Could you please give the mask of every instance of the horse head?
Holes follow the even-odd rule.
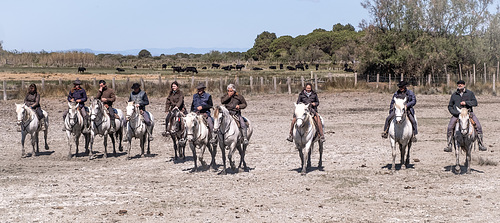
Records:
[[[101,100],[92,98],[91,101],[91,105],[89,109],[90,111],[91,120],[95,120],[98,114],[102,112],[102,104]]]
[[[469,133],[470,123],[469,112],[467,108],[462,108],[458,110],[460,110],[459,121],[459,129],[462,135],[465,135]]]
[[[138,108],[133,100],[132,102],[128,102],[126,109],[126,120],[129,121],[134,114]]]
[[[170,120],[168,120],[169,124],[171,127],[171,132],[176,132],[180,130],[181,128],[183,114],[182,113],[177,107],[175,107],[170,111],[171,115]]]
[[[185,117],[183,117],[184,123],[186,128],[187,138],[188,141],[194,141],[194,136],[197,131],[199,123],[197,121],[197,114],[192,112]]]
[[[17,120],[17,124],[20,125],[22,122],[25,116],[26,110],[26,105],[24,104],[17,104],[16,102],[15,106],[16,105]]]
[[[75,125],[75,122],[77,118],[78,112],[77,107],[78,109],[78,104],[75,102],[68,102],[68,108],[69,106],[68,112],[68,116],[70,125]]]
[[[395,111],[395,119],[397,124],[399,124],[406,120],[406,103],[407,99],[406,97],[402,99],[397,97],[394,99],[395,101],[394,107]]]
[[[295,112],[294,112],[296,119],[296,124],[298,127],[302,127],[306,121],[307,118],[310,111],[309,110],[309,104],[305,104],[301,103],[297,104],[298,103],[294,103],[295,107]]]
[[[213,115],[214,121],[214,127],[213,132],[217,132],[219,129],[223,120],[224,116],[224,110],[228,111],[227,110],[224,106],[216,106],[215,110],[214,111],[214,117]]]

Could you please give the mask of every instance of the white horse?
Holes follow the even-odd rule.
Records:
[[[395,161],[397,152],[396,149],[396,144],[398,144],[401,156],[401,164],[402,168],[404,163],[404,167],[408,168],[410,163],[410,151],[412,143],[411,140],[413,136],[413,130],[411,122],[408,117],[407,113],[407,109],[405,105],[407,98],[403,98],[405,99],[395,98],[395,102],[394,106],[395,112],[395,118],[391,122],[389,128],[389,135],[392,151],[392,171],[395,171]],[[407,153],[405,162],[405,151]],[[414,117],[416,122],[418,120]],[[406,151],[408,147],[407,152]]]
[[[127,159],[131,159],[131,142],[132,137],[140,140],[141,156],[144,156],[144,150],[145,142],[148,142],[147,149],[147,154],[150,154],[150,141],[146,138],[148,137],[146,124],[144,122],[138,106],[135,102],[129,102],[126,108],[127,130],[127,134],[126,136],[129,144],[128,149],[128,154]],[[154,126],[154,118],[152,113],[149,113],[151,121],[151,131]]]
[[[301,160],[301,174],[304,175],[307,173],[307,168],[311,167],[311,158],[310,158],[315,142],[318,142],[319,146],[319,159],[318,168],[322,169],[322,164],[323,142],[320,141],[318,131],[314,123],[313,115],[309,109],[309,105],[301,103],[297,104],[295,102],[295,112],[296,122],[294,126],[293,135],[294,141],[297,148],[299,152],[299,156]],[[322,123],[317,123],[324,126],[322,117],[320,117]]]
[[[30,134],[32,143],[33,151],[31,155],[37,155],[39,152],[39,144],[38,140],[39,132],[41,129],[41,122],[40,124],[35,111],[28,106],[24,104],[15,104],[16,106],[17,120],[17,124],[21,126],[21,132],[22,136],[21,140],[22,148],[22,156],[23,158],[27,156],[25,152],[24,144],[25,140],[27,134]],[[45,118],[45,123],[46,129],[45,127],[44,133],[45,149],[48,151],[49,147],[47,143],[47,138],[49,123],[48,114],[46,111],[42,111]],[[36,145],[36,151],[34,150]]]
[[[75,144],[76,150],[75,154],[77,155],[78,153],[79,139],[82,133],[84,126],[84,118],[78,110],[79,105],[75,102],[68,102],[68,112],[66,117],[64,121],[65,128],[68,141],[68,149],[69,147],[68,159],[71,159],[72,155],[71,151],[72,143],[73,141]],[[86,153],[88,153],[88,149],[90,134],[84,132],[85,146]],[[86,108],[81,108],[84,109]]]
[[[227,157],[230,163],[231,169],[235,170],[235,164],[233,158],[234,153],[237,148],[240,155],[240,162],[238,168],[241,168],[242,164],[245,170],[248,168],[244,159],[247,147],[243,142],[243,136],[239,129],[238,125],[225,106],[216,106],[214,113],[214,128],[213,132],[217,135],[218,142],[221,149],[223,162],[223,171],[219,174],[226,174],[226,159],[225,150],[229,150]],[[253,126],[247,118],[247,137],[249,141],[251,137],[253,132]],[[214,152],[216,149],[214,147]]]
[[[97,99],[91,99],[90,114],[91,120],[90,143],[90,150],[89,159],[93,159],[93,145],[96,134],[103,136],[104,152],[103,156],[107,159],[107,136],[109,135],[111,139],[113,146],[113,153],[115,157],[116,155],[115,138],[114,134],[109,132],[111,125],[111,120],[114,120],[116,128],[115,131],[116,136],[119,141],[119,150],[122,151],[122,137],[123,135],[122,124],[124,120],[123,113],[120,109],[116,109],[119,119],[114,118],[110,119],[107,109],[104,105],[101,100]]]
[[[214,148],[212,148],[209,142],[209,130],[203,119],[204,117],[193,112],[191,112],[182,119],[184,119],[186,135],[187,142],[188,142],[193,153],[194,167],[191,172],[198,171],[197,158],[198,158],[203,168],[207,165],[203,159],[204,153],[206,148],[208,148],[211,154],[212,158],[210,165],[215,169],[216,168],[215,159],[216,152]],[[198,157],[197,154],[197,148],[199,150]]]
[[[455,171],[460,172],[459,157],[460,149],[466,153],[466,159],[464,164],[466,167],[466,173],[469,174],[471,173],[470,165],[471,159],[471,151],[476,139],[476,133],[472,123],[470,119],[469,112],[467,108],[457,108],[460,112],[457,126],[455,124],[454,139],[455,137],[454,143],[456,162]]]

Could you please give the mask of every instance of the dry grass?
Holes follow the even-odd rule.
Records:
[[[482,156],[478,156],[478,157],[474,159],[477,163],[477,165],[482,166],[497,166],[498,164],[498,162],[491,160],[487,158],[483,158]]]

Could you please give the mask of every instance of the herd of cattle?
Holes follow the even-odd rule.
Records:
[[[242,70],[246,65],[239,64],[235,66],[232,65],[222,66],[216,63],[212,63],[211,69],[222,69],[226,71],[237,70]],[[174,73],[177,72],[177,73],[186,72],[199,73],[196,67],[189,66],[184,68],[180,66],[171,66]],[[304,71],[309,69],[309,64],[305,63],[300,63],[293,66],[289,66],[291,65],[286,66],[286,70],[290,70],[291,71],[296,70],[300,70]],[[285,65],[279,63],[279,66],[272,65],[268,67],[270,70],[274,70],[278,69],[283,70]],[[347,62],[344,66],[344,71],[349,72],[354,72],[354,70],[348,66]],[[87,69],[84,67],[78,67],[78,73],[84,73]],[[256,71],[263,70],[263,68],[257,67],[253,67],[250,69]],[[168,66],[166,64],[162,64],[162,70],[166,70]],[[122,68],[115,68],[119,72],[123,72],[126,70]],[[315,64],[315,69],[319,71],[319,64]],[[209,69],[205,66],[200,69],[204,70]],[[137,65],[132,68],[137,69]]]

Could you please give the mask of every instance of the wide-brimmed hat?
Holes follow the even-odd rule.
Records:
[[[196,88],[198,89],[202,89],[206,88],[205,84],[202,82],[200,82],[197,86]]]
[[[466,85],[464,84],[466,84],[464,80],[459,80],[458,82],[457,80],[457,85],[460,84]]]
[[[72,83],[75,85],[80,85],[83,83],[81,81],[77,79],[78,80],[76,80]]]
[[[105,80],[101,80],[100,79],[99,84],[104,83],[102,84],[106,84],[106,81]]]
[[[409,84],[405,81],[400,81],[397,86],[399,87],[403,87],[408,85]]]
[[[132,89],[136,89],[140,88],[140,84],[138,83],[134,83],[131,88]]]

